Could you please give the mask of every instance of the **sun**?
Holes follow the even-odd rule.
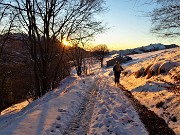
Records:
[[[69,42],[65,39],[64,38],[63,43],[65,46],[69,46]]]

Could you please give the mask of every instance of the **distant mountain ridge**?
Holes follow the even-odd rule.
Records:
[[[174,44],[166,45],[159,43],[155,44],[152,44],[145,46],[140,47],[132,49],[130,49],[115,51],[115,50],[110,53],[114,54],[117,53],[121,55],[137,54],[139,54],[147,52],[162,50],[172,48],[179,47],[178,45]]]

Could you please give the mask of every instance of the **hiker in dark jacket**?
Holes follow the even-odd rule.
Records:
[[[115,79],[115,86],[117,84],[118,85],[119,84],[120,74],[123,69],[121,65],[120,65],[118,61],[117,60],[113,68]]]

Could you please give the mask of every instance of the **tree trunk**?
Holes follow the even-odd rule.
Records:
[[[101,59],[101,69],[103,66],[103,59]]]

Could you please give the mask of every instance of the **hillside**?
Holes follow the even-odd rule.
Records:
[[[112,51],[112,54],[119,53],[117,54],[124,55],[136,54],[140,54],[142,53],[155,51],[167,49],[179,47],[179,46],[175,44],[167,45],[166,45],[159,43],[155,44],[152,44],[144,46],[131,49],[128,49],[116,51]]]
[[[147,132],[139,118],[136,112],[128,100],[124,95],[123,92],[119,92],[119,88],[115,86],[114,87],[113,76],[111,68],[105,69],[99,68],[99,64],[94,64],[91,69],[92,75],[79,77],[76,74],[75,70],[73,70],[70,76],[65,78],[60,84],[58,88],[48,93],[41,98],[33,102],[19,112],[12,111],[13,108],[9,108],[9,113],[5,114],[0,117],[0,134],[7,135],[32,135],[36,134],[39,135],[47,135],[56,134],[60,135],[65,134],[74,134],[81,135],[85,133],[90,135],[95,134],[106,134],[111,131],[112,133],[121,134],[131,134],[135,133],[138,134],[147,135]],[[85,106],[87,111],[83,112]]]
[[[16,111],[15,106],[4,111],[4,115],[0,116],[0,134],[5,135],[29,135],[36,134],[40,135],[69,134],[74,134],[81,135],[85,133],[89,135],[96,134],[102,134],[133,135],[131,134],[140,135],[147,135],[148,133],[144,125],[139,118],[136,110],[120,88],[114,85],[114,77],[112,67],[105,68],[100,68],[100,64],[94,63],[91,67],[91,75],[87,76],[84,75],[80,77],[76,76],[75,70],[72,70],[71,75],[67,77],[60,83],[58,88],[48,93],[41,98],[33,102],[18,112]],[[154,74],[148,79],[146,75],[136,76],[138,70],[151,64],[155,65],[160,61],[164,62],[169,61],[175,62],[180,64],[180,48],[175,48],[173,49],[163,50],[149,53],[132,55],[133,60],[123,65],[124,70],[121,76],[121,84],[137,98],[144,105],[164,119],[177,135],[180,134],[180,130],[179,126],[180,122],[180,116],[179,91],[171,91],[167,89],[169,85],[162,81],[161,80],[163,79],[179,86],[179,83],[176,83],[176,78],[178,78],[180,74],[179,66],[174,66],[169,70],[168,68],[166,73]],[[150,125],[154,127],[158,125]],[[111,57],[105,59],[111,59]]]
[[[175,134],[180,134],[180,126],[179,128],[180,122],[180,84],[180,48],[173,48],[175,49],[170,49],[154,52],[146,53],[142,54],[132,55],[130,56],[135,60],[131,62],[133,63],[128,63],[123,66],[127,66],[122,76],[121,84],[128,90],[132,92],[132,93],[135,97],[137,99],[144,105],[164,119],[168,125],[177,133]],[[143,67],[145,70],[149,65],[153,65],[148,69],[155,71],[154,75],[152,75],[152,71],[148,72],[147,75],[143,74],[142,71]],[[159,73],[158,68],[163,68],[168,72],[163,72]]]

